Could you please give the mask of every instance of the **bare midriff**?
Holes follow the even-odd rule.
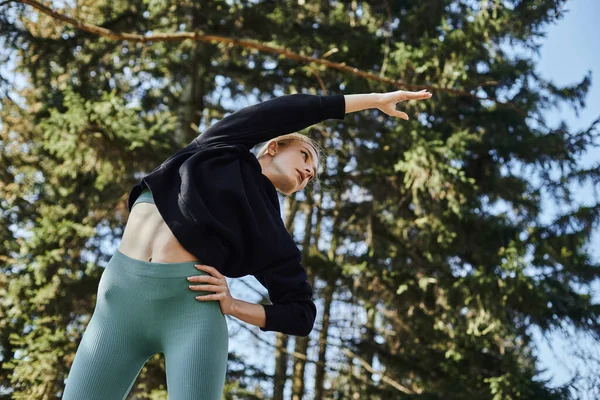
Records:
[[[120,252],[132,258],[148,262],[171,263],[198,261],[197,257],[187,251],[183,247],[175,237],[163,219],[155,205],[150,203],[138,203],[131,210],[123,235],[119,248]]]

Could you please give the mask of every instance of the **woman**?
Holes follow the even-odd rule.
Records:
[[[142,179],[130,192],[128,202],[130,213],[120,246],[110,260],[100,280],[95,310],[80,343],[62,397],[67,400],[125,399],[147,359],[160,351],[165,355],[169,400],[221,399],[225,378],[228,350],[228,333],[225,314],[267,330],[307,337],[313,327],[317,312],[299,251],[281,219],[277,191],[289,195],[303,188],[316,177],[319,164],[318,147],[304,135],[291,133],[327,119],[343,119],[345,114],[375,107],[388,115],[408,119],[406,114],[396,109],[396,102],[427,99],[432,95],[424,90],[419,92],[398,91],[387,93],[321,96],[301,94],[284,96],[242,109],[216,123]],[[268,291],[271,305],[253,304],[231,297],[225,277],[239,277],[252,274]],[[249,150],[259,142],[266,142],[256,158]]]

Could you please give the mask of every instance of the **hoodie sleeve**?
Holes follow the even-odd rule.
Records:
[[[307,337],[313,328],[316,316],[316,307],[312,300],[313,289],[307,279],[306,271],[300,260],[299,250],[293,257],[284,262],[280,263],[275,267],[264,270],[253,275],[268,291],[271,304],[263,304],[266,315],[266,326],[259,328],[263,331],[275,331],[287,334]]]
[[[298,131],[325,120],[333,118],[343,120],[345,115],[345,100],[343,95],[330,95],[324,96],[304,94],[295,94],[277,97],[239,110],[217,122],[197,137],[195,141],[199,144],[211,144],[217,142],[232,144],[241,144],[250,149],[259,143],[267,141],[281,135]]]

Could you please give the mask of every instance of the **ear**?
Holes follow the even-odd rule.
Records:
[[[278,144],[276,141],[272,141],[268,146],[268,150],[267,151],[270,156],[274,156],[278,149]]]

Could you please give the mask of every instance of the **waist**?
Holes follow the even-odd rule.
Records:
[[[198,262],[198,258],[186,250],[179,242],[163,219],[155,205],[151,190],[146,187],[140,194],[133,205],[118,249],[126,256],[147,262],[169,263],[178,262]],[[143,206],[133,207],[139,203],[150,203]]]

